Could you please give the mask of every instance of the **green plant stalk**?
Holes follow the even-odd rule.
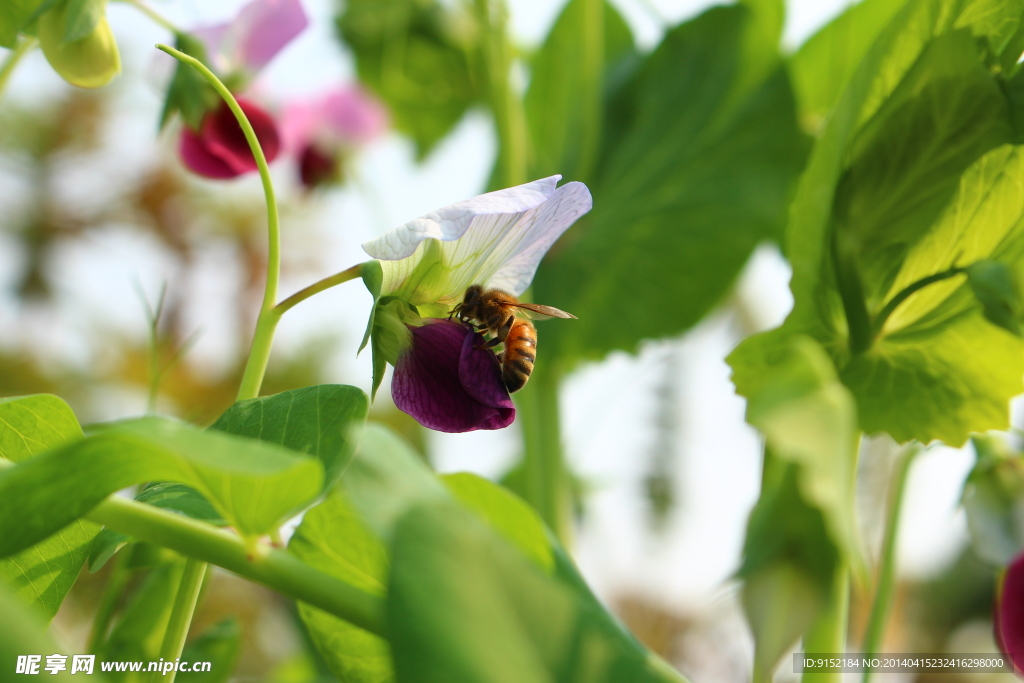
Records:
[[[528,180],[527,159],[528,136],[522,99],[509,82],[513,56],[513,47],[507,30],[508,12],[503,0],[476,0],[476,10],[485,38],[481,42],[481,60],[483,65],[490,102],[499,141],[497,184],[499,188],[522,184]]]
[[[879,564],[879,571],[876,589],[861,649],[869,658],[877,654],[882,644],[888,619],[891,612],[895,590],[896,562],[896,549],[899,521],[904,493],[910,467],[921,448],[919,444],[912,444],[900,453],[890,488],[884,533]],[[868,667],[863,674],[863,683],[869,683],[872,672]]]
[[[111,561],[111,568],[109,577],[94,620],[88,643],[88,651],[97,655],[105,641],[113,615],[119,602],[122,592],[128,581],[130,573],[126,565],[126,553],[117,553]]]
[[[849,607],[849,594],[850,574],[848,566],[844,564],[837,568],[826,607],[803,639],[804,653],[842,653],[846,651],[847,630]],[[837,671],[823,672],[809,672],[805,670],[802,676],[803,683],[841,683],[843,674]]]
[[[364,263],[360,263],[347,269],[326,277],[303,289],[274,306],[274,312],[279,316],[297,304],[320,292],[340,284],[360,277]]]
[[[167,662],[175,661],[181,656],[203,582],[207,569],[207,563],[189,557],[185,564],[182,577],[172,608],[160,652],[160,658]],[[165,682],[173,683],[177,672],[173,670],[166,674],[160,671],[153,672],[150,677],[151,683]]]
[[[176,34],[183,32],[171,22],[150,7],[139,0],[120,0],[134,7],[158,25]]]
[[[384,636],[384,604],[383,599],[308,566],[287,552],[261,544],[251,552],[238,536],[204,523],[148,505],[111,495],[85,516],[90,520],[141,540],[168,548],[195,560],[216,565],[332,614],[374,634]]]
[[[571,502],[568,477],[565,468],[562,451],[558,389],[561,376],[558,366],[549,366],[534,373],[523,392],[517,395],[518,418],[521,422],[524,440],[524,496],[559,539],[568,548],[571,541]]]
[[[22,39],[15,47],[0,66],[0,96],[1,98],[8,82],[15,69],[22,59],[38,44],[38,39],[29,37]]]
[[[871,321],[866,307],[861,280],[855,261],[849,249],[844,249],[837,232],[833,227],[832,246],[832,254],[838,287],[848,327],[850,352],[855,355],[862,353],[870,348],[874,338]]]
[[[267,161],[252,126],[229,90],[209,69],[198,60],[167,45],[158,44],[157,48],[198,71],[223,99],[235,116],[245,136],[258,168],[266,200],[268,225],[268,241],[267,272],[263,299],[249,356],[236,400],[242,400],[257,397],[264,377],[277,323],[280,317],[274,310],[278,289],[280,270],[280,224],[278,208]]]

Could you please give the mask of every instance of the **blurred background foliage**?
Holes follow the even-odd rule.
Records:
[[[681,335],[715,312],[727,311],[732,341],[768,326],[736,283],[759,244],[783,245],[789,202],[823,118],[871,40],[902,3],[892,0],[864,0],[794,50],[781,50],[782,2],[746,0],[663,25],[657,45],[642,44],[616,4],[568,0],[539,44],[522,46],[508,36],[509,16],[490,11],[488,3],[421,0],[349,0],[328,6],[338,50],[352,60],[359,80],[387,104],[395,131],[413,141],[415,161],[427,162],[468,115],[492,116],[498,150],[489,181],[494,188],[556,173],[587,183],[595,196],[595,209],[554,248],[536,276],[532,297],[576,313],[579,323],[542,329],[547,361],[532,383],[550,387],[586,362],[654,349],[657,381],[650,393],[643,521],[657,536],[687,503],[679,490],[683,403]],[[141,412],[151,391],[163,410],[206,426],[233,403],[262,289],[264,209],[249,187],[234,192],[187,175],[167,144],[155,148],[143,171],[124,176],[104,165],[129,135],[152,135],[154,128],[121,130],[126,84],[92,92],[62,88],[38,100],[9,96],[0,102],[0,237],[14,258],[2,263],[9,314],[0,320],[0,397],[49,391],[67,399],[84,421]],[[233,680],[292,682],[334,680],[288,600],[219,571],[211,573],[194,627],[193,658],[234,664]],[[979,558],[992,550],[966,547],[930,578],[901,581],[885,645],[889,651],[990,651],[993,570]],[[54,623],[57,635],[70,643],[89,643],[91,615],[103,610],[118,615],[106,645],[109,658],[144,659],[168,609],[166,589],[181,569],[155,549],[138,545],[77,583]],[[752,649],[730,585],[711,608],[684,609],[628,587],[602,597],[643,641],[696,681],[746,681]],[[139,285],[133,332],[100,323],[53,324],[78,304],[59,271],[73,252],[87,253],[112,239],[156,245],[161,258],[174,264],[178,279],[157,292]],[[226,326],[238,331],[232,349],[214,364],[189,352],[199,330],[188,313],[195,291],[179,285],[208,271],[211,250],[232,284]],[[354,342],[331,334],[275,355],[262,393],[356,378],[339,376],[334,355]],[[323,235],[303,226],[327,205],[321,193],[286,192],[282,211],[296,249],[286,250],[284,277],[299,281],[318,268]],[[869,541],[884,523],[877,514],[892,474],[896,446],[880,440],[868,444],[860,476],[879,497],[860,501]],[[437,457],[435,442],[384,397],[371,416],[400,432],[428,459]],[[586,520],[588,495],[602,484],[577,477],[571,483],[574,516]],[[860,586],[852,605],[853,634],[863,633],[871,596]],[[969,524],[980,525],[996,502],[968,509]],[[104,604],[111,585],[129,586],[124,603]],[[47,336],[79,335],[89,341],[67,353],[66,340]],[[505,480],[517,490],[515,466]],[[521,109],[510,94],[522,91]]]

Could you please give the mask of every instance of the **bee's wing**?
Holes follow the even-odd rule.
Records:
[[[530,319],[541,320],[553,318],[576,319],[576,316],[556,308],[549,306],[527,303],[517,302],[513,304],[506,304],[516,308],[517,312]]]

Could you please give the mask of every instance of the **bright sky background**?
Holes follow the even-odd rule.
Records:
[[[569,460],[594,492],[587,502],[587,519],[575,546],[583,570],[601,595],[633,590],[686,610],[712,608],[729,590],[725,581],[737,567],[747,514],[757,495],[760,475],[759,440],[743,420],[744,403],[734,395],[723,358],[742,336],[735,319],[727,312],[713,316],[680,341],[649,344],[638,356],[617,353],[572,375],[561,396]],[[83,339],[98,328],[143,338],[146,325],[132,283],[136,277],[153,297],[165,280],[189,297],[188,325],[204,330],[191,354],[216,369],[246,330],[230,329],[223,308],[241,275],[225,267],[227,243],[212,240],[195,277],[184,281],[156,241],[115,225],[57,254],[55,264],[66,304],[53,318],[29,314],[27,324],[14,329],[15,302],[10,292],[18,261],[12,241],[0,235],[0,339],[29,338],[83,364],[91,355]],[[422,166],[414,166],[411,144],[393,134],[375,145],[358,161],[358,183],[324,198],[308,211],[311,227],[284,229],[284,258],[314,259],[311,269],[282,283],[282,295],[365,258],[358,244],[430,210],[478,194],[485,182],[495,151],[490,121],[474,111]],[[123,106],[109,138],[113,149],[58,182],[69,201],[88,205],[144,169],[156,147],[171,148],[170,140],[152,137],[160,103],[153,43],[167,41],[167,34],[143,20],[129,7],[111,2],[109,13],[126,65],[118,95]],[[918,576],[934,571],[951,558],[964,539],[964,517],[956,508],[960,487],[972,460],[970,454],[939,447],[920,458],[911,475],[900,546],[901,571]],[[342,336],[330,380],[369,387],[369,357],[352,358],[368,312],[369,297],[358,284],[337,288],[297,307],[281,324],[277,349],[296,349],[311,338],[333,332]],[[267,69],[258,87],[272,100],[313,94],[323,87],[352,79],[352,64],[333,38],[332,1],[305,0],[313,25]],[[675,420],[678,437],[674,472],[680,503],[662,536],[647,532],[642,484],[651,457],[654,389],[664,378],[667,357],[673,356],[678,408]],[[474,470],[493,477],[505,469],[520,449],[515,427],[504,431],[432,436],[440,470]],[[764,328],[778,324],[789,309],[788,268],[774,249],[761,249],[742,278],[738,294]],[[655,45],[665,22],[673,23],[712,4],[699,0],[613,0],[631,22],[643,46]],[[794,47],[847,3],[842,0],[790,0],[784,42]],[[516,32],[526,46],[540,42],[563,3],[543,0],[509,0]],[[183,27],[230,18],[242,2],[153,1],[153,5]],[[60,92],[62,85],[36,53],[15,76],[9,97],[26,100]],[[145,398],[133,392],[113,393],[105,419],[141,412]],[[0,165],[0,205],[17,212],[20,181]],[[256,177],[219,185],[225,192],[263,201]],[[311,255],[303,248],[311,232],[328,246]],[[274,169],[286,188],[291,168]]]

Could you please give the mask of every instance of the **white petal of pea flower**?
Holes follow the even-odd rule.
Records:
[[[560,174],[518,186],[484,194],[431,212],[362,245],[370,256],[380,260],[384,277],[380,295],[397,296],[414,305],[439,303],[449,305],[458,303],[469,286],[475,284],[503,290],[517,296],[527,289],[543,256],[568,227],[593,206],[590,192],[584,184],[575,181],[556,188]]]

